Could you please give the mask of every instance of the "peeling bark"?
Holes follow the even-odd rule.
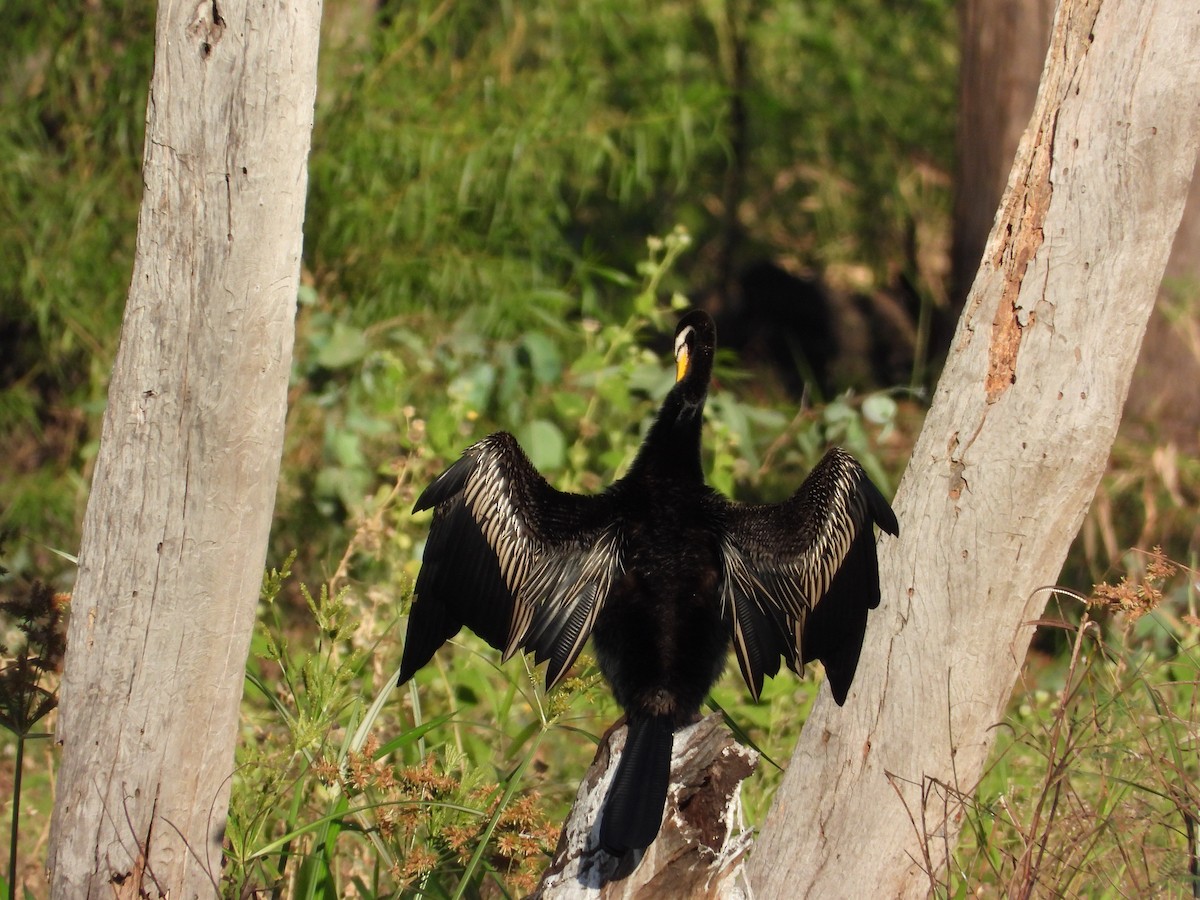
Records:
[[[599,850],[596,833],[603,807],[627,733],[624,725],[612,728],[601,742],[594,762],[583,779],[551,865],[534,897],[540,900],[608,900],[639,897],[685,897],[694,900],[747,897],[743,865],[751,834],[743,829],[739,784],[757,768],[758,754],[734,742],[719,713],[676,733],[670,787],[661,831],[640,862],[630,857],[620,861]]]
[[[1031,148],[1023,143],[1018,149],[1018,160],[1024,160],[1014,168],[995,228],[1005,237],[983,260],[1004,274],[1003,293],[993,319],[985,388],[988,403],[994,403],[1016,380],[1017,359],[1023,330],[1033,322],[1036,312],[1019,307],[1022,285],[1031,260],[1035,258],[1044,240],[1043,223],[1053,198],[1052,166],[1058,111],[1071,92],[1079,88],[1073,79],[1081,70],[1091,45],[1100,0],[1091,0],[1077,4],[1068,4],[1056,19],[1048,53],[1046,75],[1036,100],[1032,123],[1022,142],[1032,141]]]

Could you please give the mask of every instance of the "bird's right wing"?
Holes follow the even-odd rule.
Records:
[[[512,436],[501,431],[473,445],[420,495],[413,511],[434,508],[434,516],[416,584],[399,679],[402,684],[424,665],[441,645],[465,625],[509,658],[518,648],[534,652],[537,663],[548,660],[546,686],[555,685],[577,657],[612,586],[622,570],[622,539],[605,494],[591,497],[555,491],[535,469]]]
[[[781,658],[797,673],[813,658],[823,661],[836,702],[843,703],[856,669],[869,609],[879,605],[880,591],[873,524],[894,535],[899,527],[890,506],[852,456],[839,448],[830,449],[790,499],[778,504],[724,504],[722,605],[743,677],[756,700],[765,677],[777,674]]]

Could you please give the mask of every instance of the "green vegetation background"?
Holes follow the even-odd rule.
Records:
[[[769,258],[863,292],[911,282],[926,314],[944,302],[954,130],[956,35],[952,0],[605,2],[326,2],[288,435],[260,629],[251,661],[223,888],[232,895],[259,889],[290,896],[497,895],[527,889],[540,869],[597,738],[617,714],[592,665],[548,698],[518,660],[499,670],[495,654],[469,637],[441,655],[411,690],[370,707],[392,674],[427,520],[408,516],[413,495],[469,442],[499,427],[514,431],[545,474],[561,488],[597,490],[627,463],[671,375],[654,343],[684,300],[723,279],[727,265]],[[68,591],[93,457],[133,259],[146,96],[153,59],[154,3],[70,4],[9,0],[1,14],[9,45],[0,69],[0,440],[0,511],[6,596],[37,578]],[[1194,811],[1195,637],[1193,579],[1156,570],[1159,605],[1133,625],[1130,611],[1080,631],[1081,603],[1064,604],[1067,638],[1050,640],[1016,699],[987,780],[972,795],[970,828],[951,871],[930,873],[940,892],[957,895],[1026,880],[1046,890],[1127,892],[1163,883],[1186,890],[1188,808]],[[828,442],[846,443],[891,493],[920,423],[923,358],[902,390],[843,393],[811,406],[788,399],[774,377],[724,354],[710,411],[709,462],[712,482],[733,496],[776,498],[792,490]],[[1123,551],[1161,543],[1176,561],[1196,551],[1193,509],[1200,477],[1193,462],[1126,441],[1084,541],[1062,577],[1082,592],[1129,569],[1134,599],[1147,556]],[[751,706],[732,674],[713,695],[743,736],[780,764],[787,759],[817,684],[783,675]],[[45,741],[26,757],[18,880],[38,897],[55,753]],[[1060,725],[1074,711],[1123,710],[1102,753],[1085,756]],[[745,790],[750,820],[761,820],[779,772],[767,761]],[[1064,839],[1053,828],[1100,834],[1084,855],[1044,858],[1044,847]],[[1066,760],[1095,762],[1077,784],[1051,777]],[[1071,638],[1087,633],[1103,651],[1070,657]],[[5,663],[20,656],[22,636],[9,628]],[[1140,770],[1117,766],[1141,742]],[[1125,820],[1150,822],[1133,846]]]

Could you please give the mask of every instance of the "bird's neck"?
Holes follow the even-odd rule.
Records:
[[[653,478],[661,473],[662,477],[677,481],[703,482],[700,447],[704,403],[706,398],[704,392],[694,397],[679,386],[668,394],[628,473],[632,477],[644,476]]]

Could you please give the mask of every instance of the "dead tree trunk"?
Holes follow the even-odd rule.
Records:
[[[757,767],[758,753],[735,742],[719,714],[713,714],[675,734],[670,784],[661,830],[644,855],[617,860],[599,849],[596,824],[615,775],[614,752],[622,751],[628,731],[623,724],[610,730],[600,744],[596,758],[579,786],[576,799],[561,834],[555,856],[530,900],[629,900],[640,897],[685,897],[691,900],[714,900],[746,896],[744,859],[751,842],[751,833],[744,828],[740,798],[740,784]]]
[[[1104,469],[1140,344],[1181,214],[1200,140],[1200,13],[1182,0],[1061,0],[1039,95],[933,404],[895,501],[902,538],[880,545],[885,604],[872,619],[851,698],[841,710],[822,695],[806,727],[751,859],[751,881],[759,897],[922,897],[940,883],[962,819],[963,800],[972,794],[992,745],[991,726],[999,721],[1047,594],[1038,589],[1054,581]]]
[[[155,66],[148,105],[142,202],[135,264],[84,527],[62,693],[58,735],[63,747],[49,856],[53,897],[195,897],[215,894],[244,670],[264,561],[281,455],[315,90],[320,2],[280,3],[246,0],[181,4],[163,1],[158,10]]]

